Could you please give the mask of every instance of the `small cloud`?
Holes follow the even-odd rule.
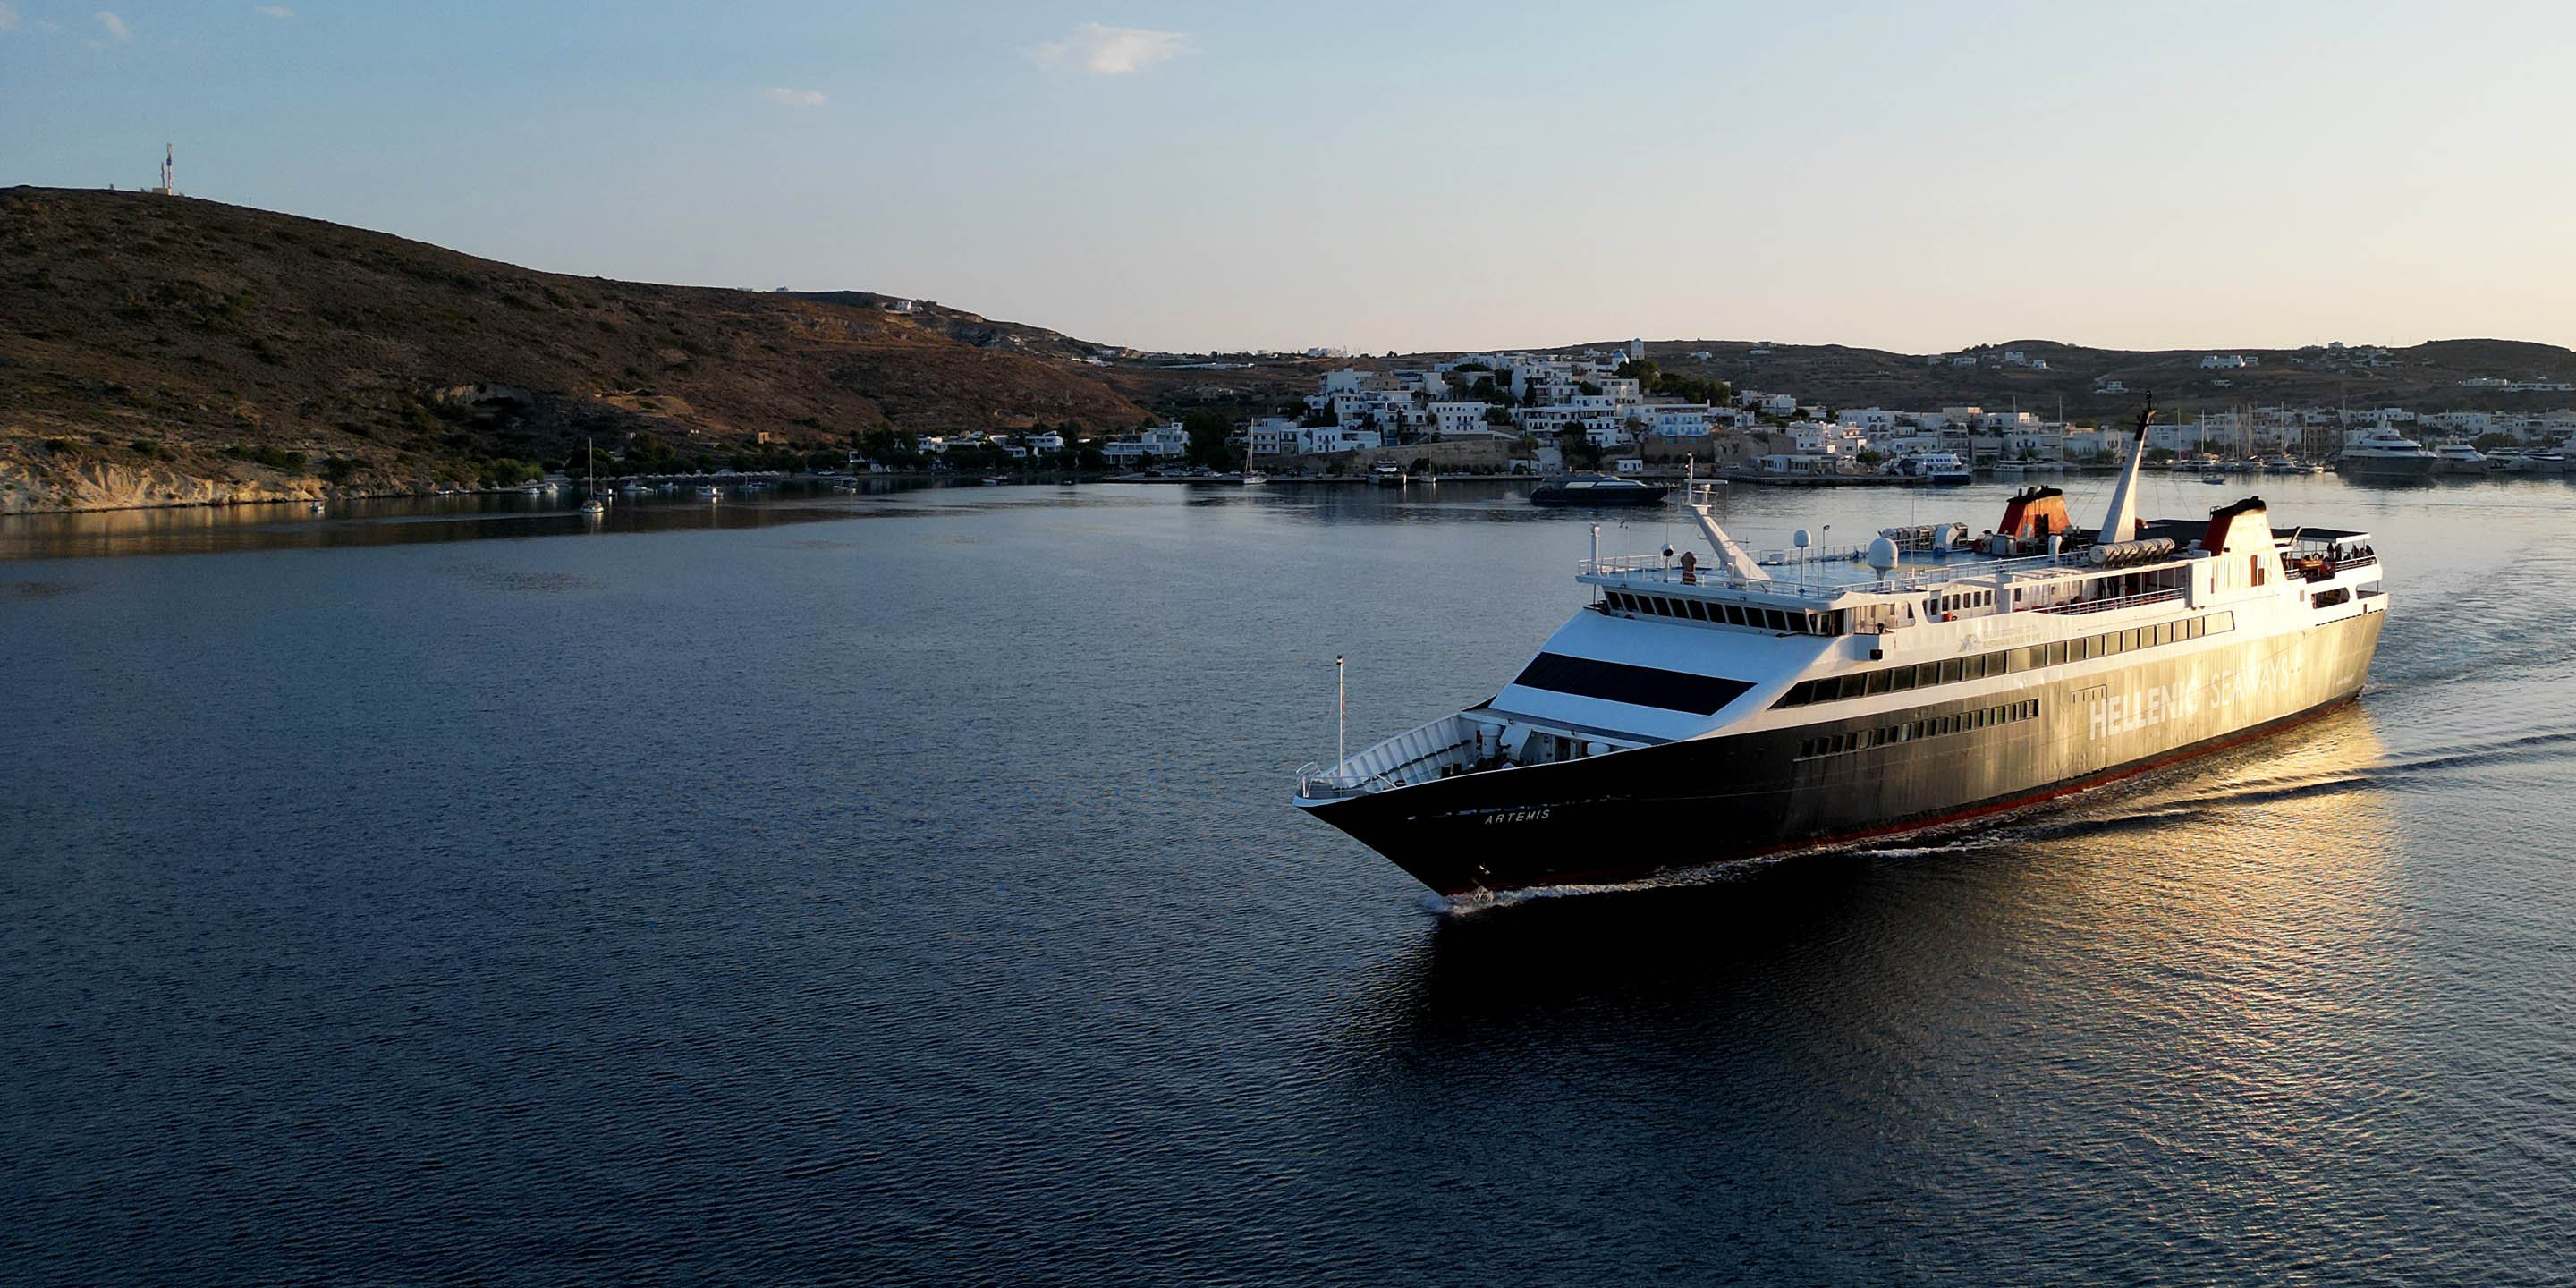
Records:
[[[1108,26],[1087,22],[1077,26],[1066,38],[1039,45],[1027,52],[1041,66],[1079,65],[1095,75],[1124,75],[1193,51],[1194,47],[1185,33]]]
[[[16,30],[20,26],[21,18],[12,5],[0,0],[0,31]]]
[[[121,42],[131,40],[131,32],[125,21],[112,11],[100,10],[94,15],[112,40]]]
[[[762,96],[776,102],[804,106],[820,105],[827,101],[827,97],[823,92],[814,90],[800,90],[782,87],[773,87],[762,90]]]
[[[254,5],[253,12],[275,19],[288,19],[295,16],[295,12],[292,8],[281,5]]]

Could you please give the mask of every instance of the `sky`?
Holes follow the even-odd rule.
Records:
[[[145,186],[174,142],[183,193],[383,230],[542,270],[650,281],[890,292],[1110,342],[1177,351],[1334,346],[1377,352],[1696,338],[1851,344],[1922,353],[2023,338],[2125,348],[2277,347],[2486,336],[2576,345],[2576,3],[2527,3],[1439,3],[777,3],[104,0],[0,0],[0,184]]]

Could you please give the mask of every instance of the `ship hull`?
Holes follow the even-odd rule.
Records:
[[[1713,736],[1592,758],[1471,774],[1304,806],[1443,894],[1632,881],[1667,871],[1932,828],[2029,805],[2259,738],[2316,717],[2352,700],[2365,681],[2384,614],[2371,610],[2288,634],[2232,642],[2149,664],[2063,675],[2032,673],[1955,700],[1835,716],[1790,727]],[[1823,741],[1902,723],[1986,726],[1831,754],[1816,754]],[[1987,724],[1978,713],[2008,713]]]
[[[2345,477],[2372,480],[2428,480],[2435,474],[2436,458],[2429,455],[2417,457],[2395,456],[2360,456],[2346,455],[2338,464],[2338,473]]]
[[[1642,487],[1635,489],[1620,489],[1611,491],[1574,493],[1552,492],[1542,489],[1533,493],[1530,499],[1534,505],[1553,507],[1641,507],[1662,505],[1668,490],[1660,487]]]

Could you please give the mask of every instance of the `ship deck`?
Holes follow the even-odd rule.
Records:
[[[2112,572],[2133,574],[2183,566],[2191,560],[2184,552],[2206,532],[2206,521],[2165,519],[2141,522],[2138,540],[2170,539],[2175,549],[2173,556],[2107,568],[2092,561],[2090,545],[2072,546],[2058,553],[2003,557],[1973,548],[1901,550],[1898,566],[1883,577],[1869,566],[1863,549],[1839,550],[1792,560],[1764,560],[1760,566],[1766,577],[1742,576],[1713,561],[1685,567],[1672,554],[1632,555],[1581,561],[1577,580],[1606,588],[1651,588],[1827,604],[1855,595],[1915,595],[1972,582],[1983,588],[2029,579],[2083,577]],[[2272,530],[2284,553],[2324,560],[2336,570],[2372,561],[2345,553],[2370,541],[2367,531],[2309,528]],[[2096,611],[2112,606],[2089,600],[2080,610]]]

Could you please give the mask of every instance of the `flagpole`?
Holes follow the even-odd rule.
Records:
[[[1345,735],[1346,713],[1345,664],[1342,655],[1336,655],[1336,763],[1337,777],[1341,766],[1346,759]]]

